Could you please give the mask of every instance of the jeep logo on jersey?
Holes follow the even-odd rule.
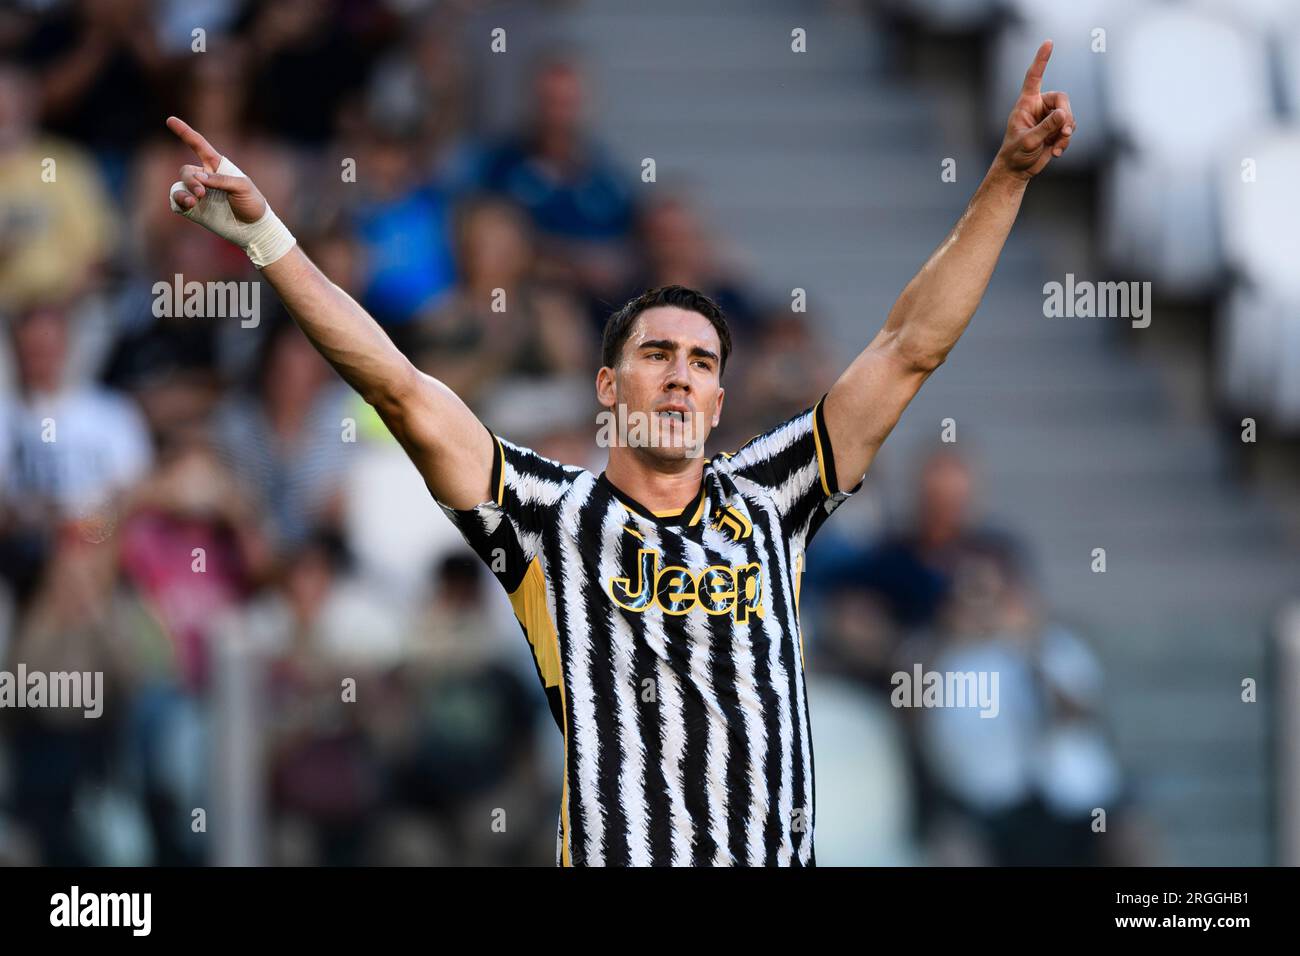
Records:
[[[659,551],[642,547],[638,552],[638,575],[635,583],[627,578],[610,578],[609,591],[616,604],[627,610],[643,612],[655,605],[668,615],[683,615],[698,608],[711,615],[733,614],[738,623],[747,623],[751,612],[763,619],[765,613],[761,603],[761,565],[756,562],[737,566],[711,565],[698,574],[685,567],[672,565],[659,568]]]

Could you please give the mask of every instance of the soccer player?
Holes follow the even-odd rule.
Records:
[[[724,411],[722,378],[732,345],[724,317],[706,296],[678,286],[653,290],[624,305],[608,320],[595,387],[599,402],[626,423],[653,423],[648,440],[614,442],[601,475],[546,459],[491,432],[449,388],[412,365],[364,310],[312,265],[248,177],[175,116],[166,123],[199,157],[169,190],[172,209],[243,247],[317,349],[378,413],[421,473],[433,497],[507,589],[566,745],[557,836],[557,865],[814,865],[813,764],[798,607],[806,547],[831,513],[859,488],[872,459],[915,393],[949,354],[979,304],[1030,179],[1067,148],[1076,128],[1067,95],[1039,89],[1052,44],[1040,46],[1009,119],[1003,144],[959,222],[902,292],[881,329],[818,403],[727,454],[705,459],[701,445]]]

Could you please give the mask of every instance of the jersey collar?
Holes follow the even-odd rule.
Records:
[[[707,486],[706,477],[702,474],[699,492],[691,504],[682,509],[668,512],[654,512],[629,495],[623,492],[608,479],[606,473],[602,471],[597,481],[630,511],[644,518],[662,525],[693,526],[699,523],[703,514]]]

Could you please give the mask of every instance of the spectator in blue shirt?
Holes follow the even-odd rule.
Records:
[[[556,56],[544,60],[534,78],[535,102],[531,125],[485,153],[481,168],[481,186],[508,196],[527,211],[542,236],[552,278],[568,280],[590,295],[612,298],[629,278],[632,264],[630,237],[634,219],[634,206],[624,173],[600,145],[585,132],[583,80],[575,62]]]

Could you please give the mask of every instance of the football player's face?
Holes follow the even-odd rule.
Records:
[[[670,460],[701,456],[709,432],[718,424],[725,392],[720,384],[721,346],[717,331],[708,319],[696,312],[667,305],[646,310],[638,317],[624,345],[617,368],[602,369],[597,381],[600,402],[618,416],[627,415],[627,444],[641,447],[654,457]],[[643,427],[640,436],[637,432],[638,416]]]

